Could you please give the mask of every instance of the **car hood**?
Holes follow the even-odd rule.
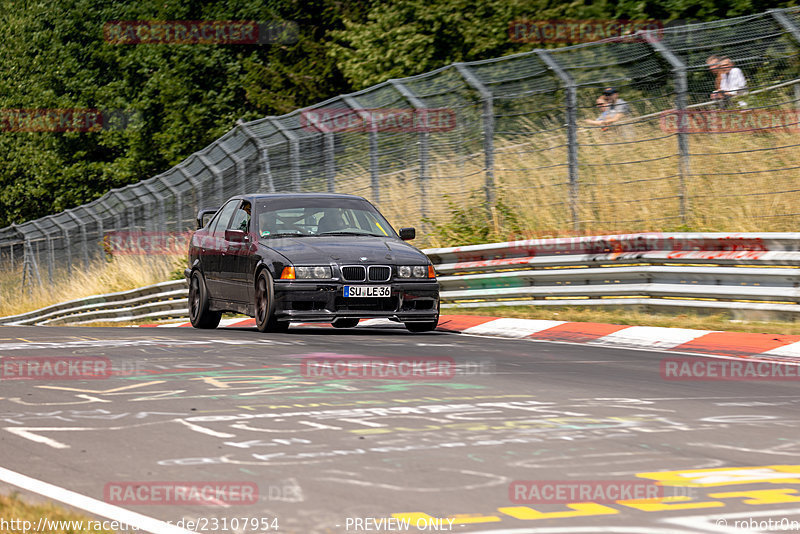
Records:
[[[418,264],[428,262],[426,256],[414,247],[396,239],[367,236],[311,236],[296,238],[262,239],[260,244],[278,252],[294,264],[326,264],[330,263],[345,264],[351,263],[378,264]]]

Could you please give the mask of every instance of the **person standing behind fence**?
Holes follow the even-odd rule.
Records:
[[[707,58],[706,63],[711,72],[715,76],[714,87],[714,93],[719,92],[722,73],[719,71],[718,65],[720,61],[720,57],[716,55],[712,55]]]
[[[733,98],[739,96],[746,94],[747,82],[743,72],[739,68],[734,66],[734,62],[729,58],[725,57],[720,59],[716,66],[716,68],[720,74],[719,88],[712,93],[711,98],[716,101],[722,107],[727,107]],[[747,105],[740,101],[739,105],[743,107]]]
[[[606,127],[624,118],[630,114],[630,108],[626,101],[618,96],[617,90],[611,86],[603,90],[601,98],[599,97],[597,103],[601,110],[601,114],[596,120],[587,120],[586,123],[595,126],[599,126]]]

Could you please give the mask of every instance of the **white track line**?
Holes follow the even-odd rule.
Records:
[[[567,322],[565,321],[543,320],[538,320],[507,318],[500,318],[475,326],[467,328],[462,332],[467,334],[488,335],[495,335],[510,338],[525,338],[535,333],[555,327]]]
[[[187,530],[144,515],[121,508],[33,478],[0,467],[0,481],[13,485],[98,516],[127,524],[153,534],[197,534],[196,532]]]

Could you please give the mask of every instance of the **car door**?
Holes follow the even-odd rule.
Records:
[[[226,244],[224,234],[239,203],[239,199],[231,200],[222,207],[215,222],[213,222],[208,245],[202,254],[203,258],[201,259],[203,271],[210,298],[226,300],[224,289],[221,285],[221,270],[224,256],[226,252]]]
[[[250,202],[245,200],[237,208],[228,227],[228,233],[232,240],[226,236],[226,252],[222,259],[221,276],[225,290],[232,300],[243,303],[250,302],[250,295],[248,290],[249,278],[248,266],[252,255],[251,246],[255,240],[250,230],[252,208]]]

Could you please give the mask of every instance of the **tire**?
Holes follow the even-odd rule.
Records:
[[[190,319],[192,326],[199,329],[213,329],[218,326],[222,316],[222,312],[213,312],[209,310],[208,292],[203,278],[199,271],[194,271],[191,276],[190,283],[188,303]]]
[[[263,269],[259,274],[256,280],[255,289],[255,317],[257,329],[261,332],[287,332],[289,325],[289,321],[281,322],[276,320],[274,312],[275,307],[273,282],[269,271]]]
[[[410,322],[404,323],[408,331],[415,333],[420,333],[434,331],[437,327],[439,319],[437,315],[437,318],[431,321],[417,322]]]
[[[360,319],[356,318],[340,318],[336,319],[331,323],[334,328],[352,328],[358,325]]]

